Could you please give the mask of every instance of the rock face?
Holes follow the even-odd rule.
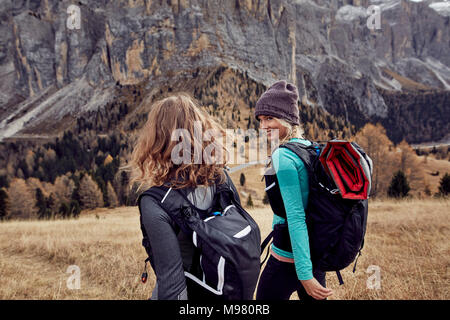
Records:
[[[450,90],[449,24],[450,6],[449,2],[408,0],[373,1],[365,0],[229,0],[128,0],[109,1],[103,0],[60,1],[52,0],[0,0],[0,139],[20,133],[24,128],[43,128],[64,123],[88,111],[96,109],[115,99],[114,86],[145,84],[148,90],[157,89],[160,85],[195,79],[201,69],[223,66],[241,71],[256,81],[266,86],[278,79],[286,79],[298,84],[303,105],[319,106],[336,115],[342,115],[358,125],[374,117],[383,119],[389,115],[389,108],[378,88],[390,91]],[[379,29],[369,30],[367,20],[374,18],[372,11],[366,9],[372,5],[377,5],[380,19]]]

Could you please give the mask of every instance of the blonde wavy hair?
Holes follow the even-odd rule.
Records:
[[[199,185],[209,186],[216,182],[221,183],[225,181],[224,168],[226,164],[226,157],[227,151],[222,142],[214,136],[207,141],[203,138],[206,131],[211,132],[211,130],[223,137],[226,131],[208,114],[201,109],[193,97],[185,93],[178,93],[152,104],[148,116],[147,122],[139,132],[138,139],[132,153],[130,165],[131,169],[130,187],[138,183],[138,191],[143,187],[159,186],[166,183],[173,188],[195,187]],[[183,157],[187,154],[189,160],[178,164],[172,160],[172,150],[181,143],[189,148],[183,147]],[[204,161],[205,148],[209,151],[214,150],[211,154],[215,161]],[[174,132],[184,132],[181,136],[182,143],[173,138]],[[198,133],[198,123],[201,127],[201,137]],[[202,156],[201,162],[197,161],[199,152]],[[197,159],[194,158],[197,153]]]
[[[289,141],[290,139],[295,138],[304,139],[304,130],[302,126],[300,125],[293,125],[282,119],[278,118],[276,118],[277,121],[287,129],[287,133],[285,137],[280,137],[280,141],[278,146],[283,144]]]

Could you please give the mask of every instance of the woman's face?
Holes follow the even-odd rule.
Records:
[[[276,139],[278,136],[278,139],[282,139],[286,136],[287,132],[287,128],[280,123],[277,118],[270,116],[261,115],[257,117],[260,122],[260,129],[266,131],[268,139],[271,140]],[[278,135],[277,135],[276,131],[277,129],[278,131]]]

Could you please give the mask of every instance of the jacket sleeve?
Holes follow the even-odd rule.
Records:
[[[293,253],[295,266],[297,274],[299,280],[308,280],[313,278],[312,268],[312,264],[310,256],[309,240],[306,222],[304,201],[306,202],[309,192],[308,174],[303,162],[291,151],[285,148],[278,148],[273,155],[273,164],[276,174],[287,217],[288,227]]]
[[[152,254],[152,263],[157,279],[157,294],[158,300],[175,300],[186,299],[186,285],[181,254],[177,237],[171,225],[171,218],[159,205],[151,196],[143,196],[141,202],[142,222],[146,231],[150,243]]]

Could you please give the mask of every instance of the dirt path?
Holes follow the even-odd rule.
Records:
[[[50,299],[54,300],[69,299],[101,299],[97,291],[86,288],[82,288],[82,290],[68,289],[68,280],[71,274],[67,273],[68,266],[63,266],[52,262],[45,258],[21,252],[11,252],[2,248],[0,251],[0,289],[0,300],[21,299]],[[75,286],[75,282],[70,282],[69,285]]]

